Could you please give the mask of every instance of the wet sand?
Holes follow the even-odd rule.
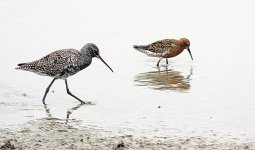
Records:
[[[45,119],[40,119],[26,123],[16,130],[7,129],[0,129],[0,149],[3,150],[17,149],[21,150],[22,149],[26,150],[35,149],[39,150],[52,149],[75,149],[98,150],[96,149],[105,150],[110,150],[108,149],[117,150],[134,150],[145,149],[152,150],[165,149],[169,150],[186,149],[217,149],[221,150],[226,149],[231,149],[236,150],[243,149],[250,150],[255,148],[255,144],[254,140],[250,140],[248,139],[241,141],[238,139],[232,139],[224,140],[220,139],[218,140],[202,137],[179,137],[175,136],[163,137],[154,137],[150,138],[146,137],[135,137],[132,135],[127,135],[125,134],[116,136],[109,131],[101,130],[96,128],[90,127],[89,128],[83,127],[74,127],[65,123],[58,122],[56,118],[43,118]]]

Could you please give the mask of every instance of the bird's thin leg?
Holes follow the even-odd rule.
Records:
[[[85,104],[86,103],[74,95],[70,92],[68,86],[67,79],[65,79],[66,89],[68,94],[81,102],[81,104]]]
[[[44,96],[42,100],[43,104],[45,104],[45,99],[47,95],[47,93],[48,93],[50,88],[54,82],[57,78],[54,78],[46,89]]]
[[[166,64],[168,64],[168,59],[166,57]]]
[[[157,67],[159,67],[159,65],[160,61],[164,58],[160,58],[158,62],[157,63]]]

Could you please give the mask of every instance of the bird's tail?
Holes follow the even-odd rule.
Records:
[[[36,62],[32,62],[28,63],[20,63],[16,65],[19,66],[14,69],[17,69],[30,71],[35,69]]]
[[[20,63],[16,65],[19,66],[14,69],[21,69],[23,65],[26,65],[26,63]]]
[[[133,45],[133,48],[139,51],[141,50],[145,50],[149,49],[149,46],[147,45]]]
[[[138,51],[146,54],[149,48],[149,46],[147,45],[133,45],[133,48]]]
[[[160,53],[156,53],[152,51],[151,52],[150,45],[133,45],[133,47],[134,49],[147,55],[147,56],[154,57],[159,57],[162,55]]]

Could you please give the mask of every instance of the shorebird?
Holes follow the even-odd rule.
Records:
[[[95,44],[91,43],[87,43],[84,47],[82,47],[80,51],[79,51],[75,49],[63,49],[55,51],[38,60],[26,63],[20,63],[16,69],[19,69],[27,71],[33,72],[40,75],[53,77],[53,79],[49,85],[46,89],[42,101],[44,105],[45,103],[45,99],[50,88],[56,79],[64,79],[66,87],[67,93],[68,94],[84,104],[86,103],[76,96],[70,92],[67,81],[67,78],[73,75],[87,67],[91,64],[92,60],[93,57],[97,57],[99,59],[113,72],[113,71],[109,65],[105,62],[99,54],[99,50],[97,46]]]
[[[192,60],[193,60],[193,58],[191,52],[189,48],[190,46],[190,42],[189,40],[185,38],[182,38],[178,40],[174,39],[166,39],[157,41],[147,45],[134,45],[133,47],[137,50],[149,56],[154,57],[158,57],[160,58],[158,62],[157,61],[157,66],[159,66],[160,61],[165,58],[166,58],[166,62],[168,65],[168,60],[167,58],[175,57],[176,56],[183,52],[184,49],[187,49],[190,55]]]

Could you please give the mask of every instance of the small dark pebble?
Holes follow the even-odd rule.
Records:
[[[161,107],[162,106],[158,106],[159,110]]]
[[[133,137],[133,135],[126,135],[126,137]]]
[[[118,143],[115,149],[116,150],[120,148],[126,147],[125,146],[123,141],[119,142],[121,143]]]
[[[23,93],[22,96],[26,97],[28,95],[25,93]]]
[[[4,143],[5,144],[0,147],[0,150],[4,150],[15,149],[15,147],[11,142],[11,140],[8,140]]]

